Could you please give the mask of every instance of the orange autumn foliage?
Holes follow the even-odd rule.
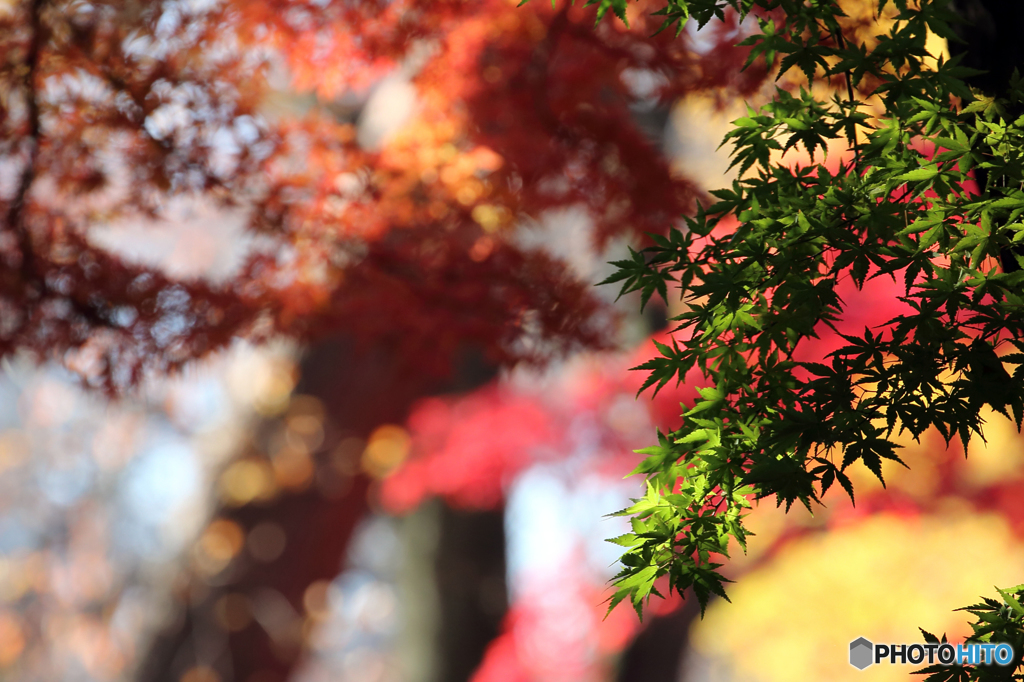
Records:
[[[394,341],[421,370],[441,371],[454,348],[476,344],[495,362],[540,361],[575,348],[609,346],[608,313],[583,282],[544,248],[523,246],[523,227],[549,209],[583,207],[593,219],[593,243],[662,230],[691,206],[699,190],[673,173],[631,114],[639,101],[670,100],[695,91],[749,95],[762,84],[762,71],[738,72],[744,53],[729,47],[737,27],[728,25],[696,44],[690,37],[652,36],[654,25],[639,2],[631,29],[607,22],[594,32],[592,12],[533,4],[519,10],[506,0],[363,2],[241,0],[221,3],[26,0],[2,6],[0,45],[7,57],[0,74],[0,356],[22,351],[62,360],[92,385],[122,392],[150,373],[169,372],[241,338],[259,341],[279,335],[308,339],[344,327],[366,342]],[[240,265],[224,278],[181,277],[102,247],[95,234],[108,226],[169,220],[171,203],[182,200],[243,216],[245,240]],[[412,72],[417,104],[413,118],[377,150],[361,147],[347,105],[399,65]],[[302,96],[311,108],[273,106]],[[641,92],[635,85],[641,75],[654,85]]]

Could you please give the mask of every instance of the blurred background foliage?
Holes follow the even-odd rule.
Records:
[[[619,552],[603,539],[625,532],[620,520],[604,518],[641,490],[626,475],[658,426],[672,425],[692,386],[668,387],[653,401],[634,398],[642,378],[626,371],[649,357],[671,311],[655,306],[641,319],[636,299],[612,304],[613,291],[590,291],[611,259],[690,208],[695,197],[726,180],[726,160],[714,151],[729,119],[763,96],[765,70],[737,71],[746,55],[731,47],[746,30],[737,22],[655,39],[644,1],[634,5],[630,29],[608,22],[594,33],[592,11],[505,2],[178,1],[141,3],[31,2],[1,1],[5,116],[0,178],[7,234],[31,234],[44,284],[18,279],[26,255],[8,258],[0,303],[0,679],[24,681],[251,682],[550,682],[841,679],[906,675],[896,667],[855,672],[845,661],[849,640],[914,641],[920,624],[963,638],[967,621],[950,610],[1017,578],[1024,567],[1024,503],[1019,493],[1024,441],[993,415],[987,444],[972,443],[968,459],[933,434],[906,452],[912,471],[887,470],[888,490],[864,477],[855,509],[837,496],[816,516],[761,506],[753,512],[750,552],[731,563],[733,604],[716,603],[699,623],[691,600],[655,602],[643,626],[626,608],[605,615],[606,585]],[[157,308],[89,283],[88,259],[104,253],[113,272],[164,279]],[[31,115],[18,85],[31,25],[53,32],[33,84],[45,113],[31,153]],[[61,311],[68,300],[88,308],[99,295],[102,323]],[[869,3],[850,1],[850,20],[873,30]],[[138,66],[140,82],[103,87],[94,76],[128,78]],[[203,324],[184,314],[208,303]],[[27,247],[3,239],[4,258]],[[18,185],[33,162],[38,176]]]

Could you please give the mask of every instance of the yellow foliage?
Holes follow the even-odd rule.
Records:
[[[727,662],[738,678],[765,682],[811,680],[873,682],[911,679],[912,665],[874,665],[861,672],[848,663],[848,643],[861,635],[876,643],[923,642],[918,627],[958,640],[969,634],[968,616],[952,610],[978,601],[981,595],[994,595],[993,585],[1012,585],[1021,582],[1020,566],[1024,565],[1024,548],[1016,544],[1005,521],[1000,516],[971,514],[962,510],[937,516],[912,518],[884,515],[795,541],[770,563],[744,576],[729,590],[733,604],[718,602],[710,606],[706,619],[695,628],[692,641],[695,648],[713,661]]]

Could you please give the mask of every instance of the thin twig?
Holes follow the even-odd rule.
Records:
[[[852,121],[848,127],[847,134],[850,139],[855,152],[855,167],[859,173],[861,163],[861,155],[859,145],[857,138],[856,123]],[[848,68],[844,72],[847,88],[847,93],[850,105],[851,112],[856,113],[857,104],[852,83],[852,74]],[[840,50],[846,50],[847,44],[843,36],[841,28],[832,33]]]

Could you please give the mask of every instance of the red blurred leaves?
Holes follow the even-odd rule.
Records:
[[[592,359],[565,367],[556,376],[527,387],[497,383],[465,396],[424,400],[414,408],[408,422],[412,443],[410,458],[382,484],[381,501],[392,512],[401,513],[414,508],[425,499],[437,495],[456,507],[495,508],[503,504],[506,488],[519,472],[538,462],[565,460],[583,447],[589,452],[589,465],[602,474],[619,478],[635,466],[637,457],[629,451],[652,435],[654,426],[665,428],[678,419],[680,401],[696,396],[697,378],[678,387],[669,386],[652,401],[635,397],[642,377],[626,370],[651,352],[647,347],[631,358]]]
[[[391,511],[404,512],[415,508],[427,494],[443,496],[452,504],[465,508],[487,509],[500,506],[504,498],[504,487],[517,472],[534,460],[538,448],[548,446],[547,456],[555,455],[550,444],[556,440],[557,428],[552,415],[530,399],[492,386],[457,402],[434,398],[420,402],[407,423],[418,453],[394,475],[386,479],[382,491],[382,501]]]

